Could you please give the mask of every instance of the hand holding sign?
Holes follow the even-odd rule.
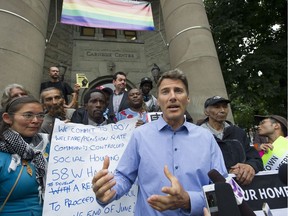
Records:
[[[236,176],[237,181],[242,185],[247,185],[251,183],[255,175],[255,171],[253,167],[248,164],[240,163],[235,164],[237,165],[232,166],[229,172],[230,173],[235,174]]]
[[[180,208],[185,209],[190,209],[190,198],[188,194],[183,188],[176,177],[171,174],[166,165],[164,168],[164,173],[171,183],[171,187],[166,186],[162,188],[162,192],[167,194],[167,196],[155,195],[150,196],[147,201],[151,207],[159,211],[172,210]]]
[[[115,190],[111,190],[111,189],[116,183],[116,181],[114,179],[114,175],[110,173],[109,173],[108,169],[109,167],[110,161],[108,156],[106,156],[104,160],[102,169],[94,176],[92,180],[93,190],[95,194],[97,199],[104,203],[106,203],[111,199],[112,199],[116,192]]]
[[[268,152],[269,148],[271,150],[273,150],[273,145],[270,143],[263,143],[260,145],[260,149],[264,151],[265,153]]]

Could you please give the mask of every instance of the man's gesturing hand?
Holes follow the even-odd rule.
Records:
[[[116,191],[111,189],[116,183],[116,181],[114,179],[114,175],[110,173],[109,173],[108,169],[110,162],[109,158],[107,155],[104,160],[102,169],[93,177],[92,182],[92,188],[98,200],[104,203],[106,203],[115,195]]]
[[[172,210],[180,208],[190,211],[190,199],[189,195],[183,188],[176,177],[172,175],[169,171],[167,166],[165,166],[164,169],[164,173],[171,183],[171,187],[167,186],[166,186],[162,188],[162,192],[168,194],[165,196],[157,195],[153,195],[148,198],[147,200],[150,206],[155,209],[159,211]]]

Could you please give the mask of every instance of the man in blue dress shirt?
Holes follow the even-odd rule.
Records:
[[[189,93],[188,82],[184,74],[180,70],[176,69],[164,73],[159,80],[157,85],[158,103],[163,113],[163,117],[135,129],[126,149],[113,175],[108,170],[110,158],[106,157],[102,169],[95,175],[92,181],[93,187],[98,203],[103,206],[119,198],[129,191],[136,179],[139,187],[135,209],[135,216],[172,215],[202,215],[205,202],[201,186],[209,184],[209,179],[207,174],[212,168],[217,170],[226,177],[227,173],[222,154],[213,136],[208,130],[185,121],[184,114],[189,101]]]

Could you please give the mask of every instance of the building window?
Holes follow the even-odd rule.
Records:
[[[80,34],[81,36],[85,36],[94,37],[95,35],[95,28],[87,27],[81,27],[81,31]]]
[[[106,38],[117,38],[117,31],[113,29],[103,29],[103,37]]]
[[[131,40],[136,40],[137,38],[137,32],[135,31],[124,30],[124,35],[126,39]]]

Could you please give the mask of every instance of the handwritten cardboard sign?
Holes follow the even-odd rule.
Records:
[[[50,151],[44,203],[43,215],[70,216],[120,215],[127,216],[133,215],[137,192],[137,187],[134,185],[128,193],[119,200],[111,203],[103,208],[96,202],[95,195],[92,190],[92,186],[91,182],[94,175],[102,168],[104,157],[109,155],[110,161],[109,171],[114,171],[126,147],[133,131],[137,120],[136,118],[121,120],[116,124],[112,124],[96,127],[88,125],[69,123],[65,123],[56,119],[53,132]]]

